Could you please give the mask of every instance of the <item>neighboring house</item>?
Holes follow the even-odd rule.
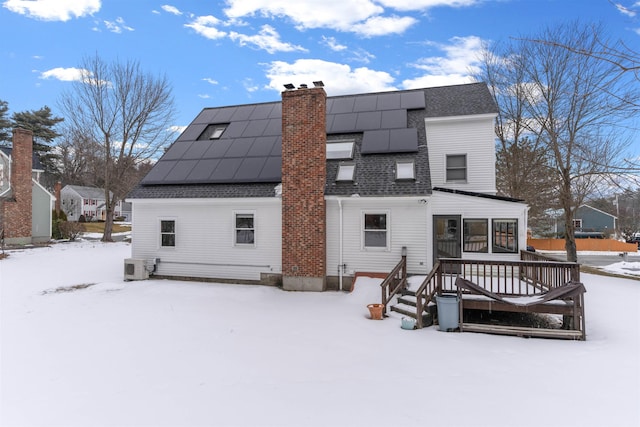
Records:
[[[519,259],[519,250],[526,247],[527,207],[522,201],[496,196],[494,119],[498,110],[486,86],[481,83],[403,91],[327,97],[319,82],[316,87],[288,88],[282,95],[282,102],[275,102],[204,109],[192,122],[127,198],[133,205],[132,234],[132,257],[155,265],[154,275],[168,277],[187,277],[238,282],[280,283],[289,290],[349,289],[356,273],[390,273],[406,250],[408,274],[427,274],[439,257],[508,260]]]
[[[13,244],[25,244],[46,242],[51,239],[52,223],[52,211],[55,197],[39,183],[40,175],[44,170],[38,158],[33,152],[33,132],[22,129],[15,129],[13,133],[13,142],[12,147],[0,147],[0,234],[3,233],[6,243]]]
[[[106,210],[105,193],[104,189],[92,187],[72,185],[65,185],[61,191],[61,208],[65,213],[68,221],[78,221],[82,215],[86,221],[106,220]],[[119,200],[114,209],[114,218],[121,216],[122,202]]]
[[[588,205],[584,204],[577,208],[573,218],[573,222],[576,232],[576,238],[587,237],[607,237],[615,233],[617,228],[617,217],[613,215]],[[561,220],[558,226],[559,234],[564,235],[564,225]]]

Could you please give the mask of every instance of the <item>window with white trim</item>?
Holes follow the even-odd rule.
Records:
[[[368,248],[387,249],[389,245],[388,214],[386,213],[364,213],[363,224],[364,222],[363,233],[363,244],[364,248]]]
[[[573,225],[575,229],[582,229],[583,222],[582,219],[573,219]]]
[[[255,245],[255,234],[254,213],[235,213],[235,234],[234,241],[235,245]]]
[[[354,141],[350,140],[345,141],[337,142],[327,142],[326,147],[326,160],[345,159],[353,159],[353,153]]]
[[[338,167],[338,173],[337,171],[336,181],[354,181],[355,164],[347,163],[341,163]]]
[[[494,219],[492,222],[493,237],[492,248],[492,252],[497,253],[517,253],[518,249],[518,219]]]
[[[162,219],[164,220],[160,220],[160,243],[161,247],[176,247],[176,224],[175,220]]]
[[[467,161],[466,154],[459,154],[455,155],[446,155],[446,182],[455,181],[467,181]]]
[[[396,163],[396,180],[415,180],[415,165],[413,160],[398,160]]]

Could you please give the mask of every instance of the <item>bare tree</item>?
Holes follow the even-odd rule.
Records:
[[[525,200],[530,207],[529,216],[531,222],[539,223],[545,218],[545,212],[557,199],[555,190],[556,186],[555,178],[544,143],[537,133],[531,132],[527,123],[526,102],[527,81],[525,79],[525,67],[518,63],[522,58],[514,52],[504,52],[502,56],[498,52],[500,45],[496,45],[493,50],[485,48],[482,60],[483,66],[483,74],[476,76],[487,83],[494,99],[499,107],[495,129],[497,138],[496,155],[496,182],[498,193],[501,195]]]
[[[618,131],[618,125],[634,113],[629,100],[635,96],[624,83],[615,65],[578,52],[593,52],[599,48],[603,32],[602,27],[572,23],[543,30],[540,36],[529,39],[514,40],[504,52],[505,66],[513,68],[511,80],[513,86],[522,88],[515,96],[522,108],[522,115],[514,118],[544,149],[548,166],[553,170],[555,187],[559,206],[564,213],[565,245],[568,261],[577,261],[573,219],[575,211],[589,194],[611,177],[624,172],[625,168],[621,166],[629,142]],[[509,110],[504,105],[500,105],[500,110]],[[533,40],[546,40],[544,44]],[[559,45],[572,47],[567,50]]]
[[[105,191],[106,209],[105,229],[102,241],[112,241],[111,237],[114,215],[114,207],[134,185],[136,165],[153,157],[170,139],[169,127],[174,117],[174,103],[171,93],[171,88],[165,76],[158,77],[142,71],[138,62],[134,61],[106,63],[98,56],[84,58],[80,66],[82,71],[81,78],[75,82],[72,90],[63,94],[60,103],[71,128],[100,145],[104,163],[102,170],[102,185]]]

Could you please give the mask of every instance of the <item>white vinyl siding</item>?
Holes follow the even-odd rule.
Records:
[[[260,273],[281,273],[281,202],[280,198],[260,199],[217,199],[133,200],[132,241],[132,258],[151,259],[160,258],[157,268],[157,275],[185,277],[200,277],[243,280],[260,280]],[[235,245],[234,235],[235,229],[235,213],[255,212],[254,223],[255,241],[254,245]],[[176,248],[159,250],[158,240],[159,220],[163,218],[176,218]],[[252,248],[248,256],[247,247]]]
[[[513,253],[495,253],[490,248],[486,253],[469,251],[462,251],[462,259],[512,260],[519,260],[519,249],[524,249],[526,242],[527,204],[472,196],[468,196],[434,191],[429,203],[429,215],[461,215],[462,223],[468,219],[475,220],[484,219],[488,220],[489,245],[492,245],[492,227],[493,219],[510,219],[517,220],[517,240],[520,247]],[[432,247],[429,255],[432,260]],[[464,248],[464,239],[462,243]]]
[[[488,115],[476,117],[470,116],[448,118],[426,119],[425,123],[429,153],[429,164],[431,175],[431,182],[434,187],[440,187],[492,194],[496,194],[495,177],[495,148],[494,115]],[[459,155],[466,154],[466,180],[457,180],[447,181],[446,173],[447,155]]]
[[[391,271],[400,260],[402,247],[406,245],[408,253],[408,271],[412,274],[428,274],[426,262],[427,238],[426,219],[426,203],[419,201],[427,198],[363,198],[341,198],[342,207],[343,229],[342,250],[346,276],[351,276],[357,272],[378,272],[382,273]],[[327,276],[337,276],[340,262],[340,211],[337,199],[330,197],[327,201]],[[363,213],[387,213],[388,246],[387,250],[371,250],[363,247],[362,240],[363,227],[362,223]]]

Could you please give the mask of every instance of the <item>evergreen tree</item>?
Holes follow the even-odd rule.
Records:
[[[8,108],[8,104],[6,101],[0,100],[0,146],[4,142],[10,142],[12,138],[12,134],[11,131],[13,126],[11,122],[7,117]]]
[[[61,135],[55,130],[55,126],[65,119],[53,116],[51,110],[48,106],[45,106],[38,110],[34,110],[16,113],[12,114],[13,126],[31,130],[33,134],[34,141],[33,146],[33,150],[38,156],[44,168],[46,174],[57,174],[56,162],[57,156],[52,153],[52,146],[49,145],[53,140]]]

